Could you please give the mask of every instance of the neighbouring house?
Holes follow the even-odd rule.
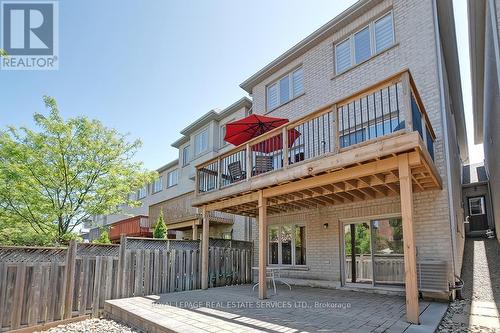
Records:
[[[492,218],[496,226],[496,236],[500,242],[500,194],[500,156],[499,152],[500,140],[500,114],[498,108],[500,104],[500,41],[499,37],[500,23],[500,3],[495,0],[469,0],[468,5],[470,54],[473,108],[474,132],[474,144],[483,144],[485,160],[485,169],[490,184],[492,208]]]
[[[99,216],[94,216],[90,223],[93,227],[89,232],[90,241],[99,237],[102,225],[109,229],[110,239],[114,242],[119,241],[120,233],[129,236],[152,237],[152,230],[159,216],[160,210],[163,210],[165,221],[167,225],[169,238],[178,239],[198,239],[198,229],[202,227],[201,215],[196,208],[192,207],[191,202],[194,196],[195,184],[195,165],[213,157],[232,148],[223,140],[226,123],[245,116],[251,112],[252,102],[247,98],[243,98],[223,110],[211,110],[181,131],[182,137],[171,145],[179,150],[179,158],[163,166],[157,170],[160,178],[131,194],[131,199],[138,201],[142,204],[138,207],[121,206],[119,214]],[[210,237],[241,240],[249,240],[252,227],[250,218],[224,213],[212,213],[209,221],[213,224]]]
[[[253,231],[260,298],[266,298],[266,265],[287,268],[282,273],[290,283],[315,286],[404,290],[406,294],[407,320],[414,323],[419,321],[419,292],[428,297],[447,299],[455,296],[454,288],[461,270],[464,241],[464,216],[461,197],[462,164],[468,163],[468,155],[452,0],[361,0],[324,25],[243,82],[240,86],[253,97],[253,114],[291,119],[289,123],[197,164],[196,193],[192,202],[203,214],[202,283],[207,287],[208,241],[211,213],[220,212],[251,217],[258,220]],[[228,166],[236,162],[247,177],[234,179]]]
[[[463,166],[463,197],[462,199],[465,213],[467,217],[467,221],[465,230],[467,236],[484,236],[488,230],[494,230],[495,226],[493,216],[492,203],[490,194],[491,190],[484,163],[477,163]]]

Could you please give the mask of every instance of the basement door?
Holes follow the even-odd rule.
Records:
[[[349,284],[372,286],[379,286],[383,285],[400,286],[404,285],[404,263],[403,244],[402,221],[400,218],[389,218],[385,219],[377,219],[343,224],[344,281]]]

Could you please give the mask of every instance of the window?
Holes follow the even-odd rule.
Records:
[[[302,67],[301,67],[282,77],[277,81],[267,87],[267,102],[268,112],[283,104],[302,94],[304,90],[303,83],[303,71]]]
[[[338,74],[343,72],[355,65],[363,62],[378,53],[388,48],[394,44],[395,40],[394,36],[393,19],[392,12],[371,23],[366,27],[355,33],[345,40],[335,45],[335,53],[336,73]]]
[[[481,197],[477,197],[471,198],[468,199],[469,203],[469,212],[471,216],[482,215],[486,214],[485,211],[485,207],[484,198],[482,195]]]
[[[147,188],[148,187],[144,186],[138,190],[137,195],[137,199],[139,200],[145,198],[147,193]]]
[[[167,178],[167,187],[171,187],[178,184],[178,170],[176,169],[168,173]]]
[[[268,255],[270,264],[287,265],[306,265],[306,251],[305,230],[305,226],[295,225],[284,225],[282,226],[270,226],[268,230],[269,244]]]
[[[189,150],[190,146],[187,146],[183,148],[182,152],[182,156],[183,166],[189,164]]]
[[[393,27],[392,12],[375,22],[374,26],[375,32],[375,51],[376,53],[380,52],[389,47],[394,43],[394,32]]]
[[[199,155],[201,153],[205,152],[208,148],[208,129],[206,129],[196,135],[195,136],[195,155]]]
[[[357,64],[362,62],[368,59],[371,55],[371,51],[370,32],[369,27],[367,27],[354,35],[355,57],[355,63]]]
[[[336,57],[336,73],[340,73],[346,70],[351,67],[351,50],[350,39],[349,39],[337,45],[336,45],[335,49]]]
[[[162,185],[162,176],[159,177],[159,178],[154,181],[153,186],[153,193],[156,193],[162,191],[163,186]]]

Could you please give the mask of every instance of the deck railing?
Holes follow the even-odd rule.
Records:
[[[340,101],[328,105],[315,112],[270,131],[217,157],[197,166],[197,194],[204,193],[224,188],[270,172],[287,168],[294,164],[355,148],[360,144],[399,132],[418,131],[432,158],[434,158],[434,147],[435,135],[421,99],[409,71],[404,71]]]

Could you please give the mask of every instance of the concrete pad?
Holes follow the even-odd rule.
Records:
[[[448,308],[448,304],[444,303],[430,303],[420,315],[420,325],[411,325],[406,329],[405,333],[422,333],[435,332]]]

